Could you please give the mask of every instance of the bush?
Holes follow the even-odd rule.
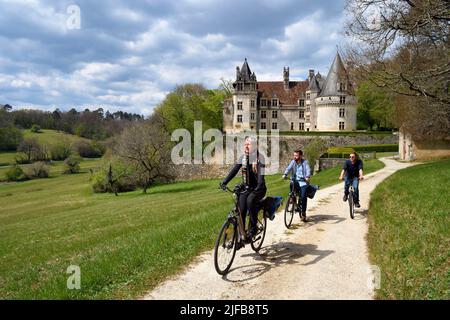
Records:
[[[82,140],[81,140],[74,142],[72,145],[72,149],[76,152],[82,157],[89,158],[98,158],[102,156],[105,150],[104,149],[99,143],[95,142],[89,142]]]
[[[41,132],[41,126],[36,124],[33,124],[30,130],[32,131],[30,132],[39,133]]]
[[[324,141],[319,138],[315,138],[309,142],[305,147],[303,151],[304,151],[306,159],[307,159],[311,168],[312,174],[314,171],[315,163],[318,158],[326,151],[326,145]]]
[[[72,174],[80,172],[80,164],[81,160],[80,157],[75,156],[71,156],[64,160],[64,171],[62,171],[66,174]]]
[[[113,158],[108,161],[104,161],[99,170],[92,175],[91,180],[92,185],[94,193],[112,193],[132,191],[137,188],[137,184],[133,178],[133,171],[122,162],[118,160]]]
[[[25,172],[26,176],[30,179],[39,178],[48,178],[50,169],[48,165],[44,162],[40,161],[41,162],[36,162],[27,167]]]
[[[22,181],[27,180],[27,176],[25,174],[23,170],[20,166],[16,165],[14,165],[7,170],[5,174],[7,182],[8,181]]]
[[[63,160],[67,159],[71,154],[72,151],[69,144],[65,142],[59,142],[59,143],[52,145],[50,148],[51,159],[56,161]]]

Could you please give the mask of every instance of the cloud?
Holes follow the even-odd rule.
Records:
[[[236,65],[241,65],[245,56],[260,80],[281,80],[283,66],[290,65],[292,78],[304,79],[309,68],[320,69],[322,74],[326,73],[335,53],[335,45],[344,42],[341,34],[344,0],[334,1],[262,0],[236,1],[195,0],[173,1],[138,1],[128,2],[124,0],[99,1],[77,0],[81,15],[81,29],[67,30],[68,6],[75,3],[70,0],[56,1],[44,0],[2,0],[0,7],[0,104],[8,103],[16,107],[36,107],[48,110],[57,107],[63,109],[101,106],[105,109],[150,113],[176,85],[188,82],[200,82],[211,88],[217,87],[221,78],[230,79],[234,77]]]

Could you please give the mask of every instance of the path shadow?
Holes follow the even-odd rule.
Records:
[[[346,218],[331,214],[315,214],[307,215],[307,221],[305,222],[301,222],[300,219],[297,214],[294,218],[294,220],[297,219],[297,222],[292,224],[289,230],[302,229],[306,229],[321,223],[334,224],[336,224],[346,220]]]
[[[354,220],[362,220],[367,219],[368,211],[368,209],[365,209],[361,210],[355,210],[355,213]]]
[[[258,253],[254,252],[243,254],[242,257],[253,257],[257,262],[255,263],[237,267],[230,270],[228,274],[222,277],[225,281],[234,282],[244,282],[259,277],[273,268],[288,264],[299,264],[299,259],[306,256],[312,256],[315,258],[310,261],[300,264],[305,266],[314,264],[336,251],[329,250],[321,250],[317,249],[317,245],[309,244],[299,244],[291,242],[281,242],[279,243],[270,245],[262,248]],[[233,274],[236,274],[235,271],[239,272],[239,279],[233,279]],[[245,278],[241,276],[245,274]]]

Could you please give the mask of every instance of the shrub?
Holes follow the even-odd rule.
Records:
[[[32,131],[30,132],[39,133],[41,132],[41,126],[36,124],[33,124],[30,130]]]
[[[50,149],[51,159],[56,161],[63,160],[67,159],[71,154],[72,151],[69,144],[66,142],[58,142],[58,143],[51,146]]]
[[[104,150],[100,145],[99,143],[93,142],[89,142],[82,140],[81,140],[74,142],[72,145],[72,149],[76,152],[82,157],[89,158],[97,158],[102,156],[104,152]]]
[[[304,150],[305,156],[309,163],[313,174],[314,171],[315,163],[318,158],[326,151],[326,145],[324,141],[319,138],[315,138],[309,142],[305,147]]]
[[[66,174],[70,174],[77,173],[80,171],[80,161],[81,161],[80,157],[76,156],[71,156],[67,158],[66,158],[64,162],[64,171],[62,171]]]
[[[20,181],[27,180],[27,177],[24,172],[22,168],[18,165],[14,165],[7,170],[5,174],[7,182],[8,181]]]
[[[28,167],[27,167],[25,172],[26,176],[30,179],[39,178],[48,178],[50,169],[48,165],[44,162],[40,161],[32,164]]]
[[[106,161],[104,161],[101,166],[100,169],[91,176],[91,181],[94,193],[112,193],[132,191],[137,188],[137,184],[133,177],[133,170],[129,167],[119,160],[113,158]]]

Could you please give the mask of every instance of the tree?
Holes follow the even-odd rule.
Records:
[[[378,131],[381,128],[392,128],[393,110],[393,103],[391,95],[389,94],[383,89],[376,86],[369,81],[365,81],[357,87],[356,94],[358,105],[357,116],[358,126],[367,129],[373,130],[376,124]]]
[[[117,142],[117,144],[114,148],[115,154],[126,161],[134,169],[135,179],[143,189],[145,194],[147,189],[158,181],[169,181],[173,179],[173,167],[171,159],[171,145],[170,136],[165,130],[160,116],[156,113],[148,121],[135,123],[123,131]]]
[[[23,159],[19,160],[19,162],[25,162],[29,163],[33,161],[40,160],[47,160],[48,158],[47,152],[45,146],[41,145],[36,138],[25,138],[18,147],[17,151],[21,153],[26,157]]]
[[[450,102],[449,94],[450,62],[448,58],[450,54],[449,27],[450,17],[449,2],[444,0],[347,0],[347,11],[350,18],[347,28],[347,33],[358,40],[358,46],[350,49],[347,58],[348,62],[354,69],[356,74],[378,86],[387,89],[401,97],[402,101],[415,101],[411,104],[412,113],[415,117],[400,114],[406,109],[396,106],[397,122],[396,126],[409,128],[411,134],[417,138],[442,138],[447,136],[450,129]],[[425,121],[428,130],[424,131],[422,126],[416,126],[404,121],[412,121],[416,124],[418,120]],[[439,125],[433,125],[431,119],[440,120]],[[420,118],[419,114],[427,114],[426,118]]]

